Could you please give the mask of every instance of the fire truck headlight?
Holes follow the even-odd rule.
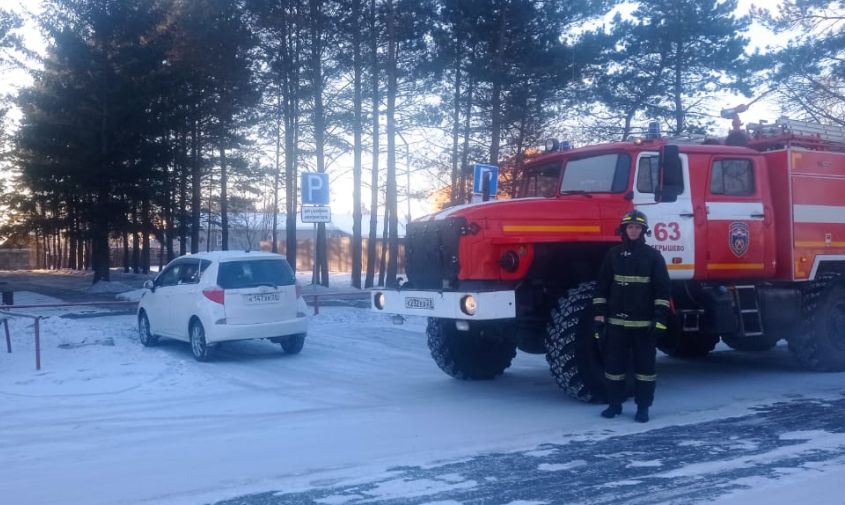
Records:
[[[460,307],[461,311],[470,316],[475,315],[477,308],[477,304],[474,296],[470,295],[465,295],[460,301]]]
[[[498,261],[499,265],[507,272],[514,272],[518,269],[519,265],[519,257],[515,251],[509,250],[502,255]]]
[[[373,302],[375,307],[379,310],[383,310],[384,308],[385,297],[383,292],[377,292],[374,296]]]

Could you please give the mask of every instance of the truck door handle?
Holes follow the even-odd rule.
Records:
[[[763,213],[756,214],[755,212],[755,214],[751,214],[750,217],[755,218],[765,218],[765,214]]]
[[[694,213],[682,213],[681,212],[680,217],[690,218],[694,217]]]

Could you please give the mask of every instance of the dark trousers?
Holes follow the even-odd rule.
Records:
[[[656,356],[656,340],[649,328],[626,328],[614,325],[608,325],[604,338],[603,351],[608,397],[608,404],[621,404],[625,399],[626,378],[630,356],[633,355],[635,379],[635,401],[638,406],[650,407],[653,401],[656,382],[655,366]]]

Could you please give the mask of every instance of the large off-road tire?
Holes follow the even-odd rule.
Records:
[[[151,332],[148,316],[143,310],[138,317],[139,340],[143,346],[148,347],[154,346],[158,343],[159,337]]]
[[[800,331],[788,338],[789,349],[803,367],[817,371],[845,371],[845,276],[827,274],[808,284],[802,296],[802,323]]]
[[[660,351],[671,357],[687,359],[697,359],[706,357],[715,347],[719,340],[719,336],[715,335],[695,332],[684,332],[679,321],[677,316],[670,315],[667,329],[657,342],[657,346]]]
[[[573,398],[589,402],[604,402],[606,398],[606,389],[600,353],[592,334],[592,299],[596,282],[588,282],[568,291],[567,295],[561,298],[551,313],[551,317],[546,329],[546,358],[557,385]]]
[[[439,368],[452,377],[463,380],[489,380],[501,375],[510,365],[516,353],[516,343],[507,339],[494,325],[472,325],[468,331],[457,331],[454,320],[435,318],[429,318],[426,332],[428,344],[432,356]]]

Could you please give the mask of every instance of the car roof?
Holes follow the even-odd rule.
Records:
[[[176,259],[189,258],[204,259],[216,262],[222,262],[239,260],[260,259],[286,259],[285,256],[275,253],[264,251],[258,251],[231,250],[227,251],[211,251],[185,255]]]

